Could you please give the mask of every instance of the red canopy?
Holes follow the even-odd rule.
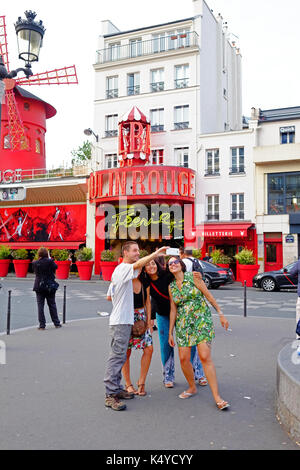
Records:
[[[145,114],[143,114],[135,105],[131,110],[124,114],[122,118],[119,122],[119,123],[123,122],[132,121],[138,121],[144,123],[150,123],[149,119],[147,118]]]

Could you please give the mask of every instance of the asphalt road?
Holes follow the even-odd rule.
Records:
[[[99,316],[98,312],[111,312],[111,303],[106,300],[106,294],[109,283],[95,278],[91,281],[85,282],[74,279],[59,281],[60,287],[56,295],[58,310],[61,319],[63,310],[63,286],[67,285],[67,319],[71,320],[78,319],[95,318]],[[37,324],[37,310],[35,294],[32,290],[33,282],[33,276],[23,279],[17,279],[12,276],[0,280],[2,287],[0,291],[0,332],[6,331],[6,319],[8,299],[8,291],[12,290],[11,319],[11,329],[15,329],[29,327]],[[285,291],[269,293],[252,288],[247,288],[247,315],[256,317],[289,318],[295,318],[295,306],[297,298],[297,291]],[[240,283],[230,285],[211,290],[221,307],[225,315],[244,316],[244,290]],[[45,309],[47,321],[50,321],[47,306]]]

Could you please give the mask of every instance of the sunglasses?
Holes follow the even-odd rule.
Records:
[[[180,263],[180,260],[175,260],[173,261],[168,263],[168,265],[169,267],[174,264],[176,265]]]

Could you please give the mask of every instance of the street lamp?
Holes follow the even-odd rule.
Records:
[[[90,128],[84,130],[84,134],[88,136],[94,135],[94,136],[96,140],[96,142],[99,142],[99,135],[95,134],[93,130]]]
[[[15,28],[17,36],[18,44],[19,58],[25,61],[25,66],[31,73],[31,62],[38,61],[39,57],[40,49],[42,46],[43,38],[45,31],[44,25],[41,20],[38,22],[34,21],[37,13],[30,11],[25,11],[26,20],[19,17],[15,24]]]

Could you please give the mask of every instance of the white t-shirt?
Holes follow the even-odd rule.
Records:
[[[116,267],[113,273],[111,281],[112,302],[113,306],[112,312],[110,316],[110,325],[129,324],[134,324],[134,300],[132,279],[139,277],[139,270],[134,270],[132,264],[126,263],[122,263]]]
[[[186,272],[191,272],[193,271],[192,267],[193,269],[193,262],[190,260],[195,258],[191,257],[190,258],[192,259],[183,258],[182,260],[186,266]]]

